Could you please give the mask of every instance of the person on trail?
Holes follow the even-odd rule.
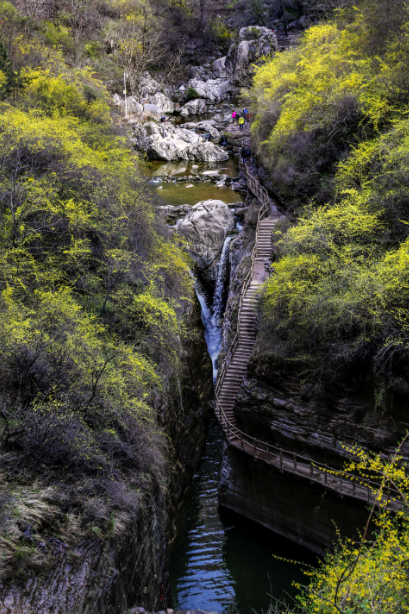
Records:
[[[232,115],[232,120],[235,125],[237,121],[237,114],[235,110],[233,110]]]
[[[250,162],[251,156],[251,150],[248,148],[247,147],[245,154],[246,154],[245,158],[246,156],[246,161]]]
[[[247,163],[246,162],[246,150],[243,144],[241,151],[241,155],[243,164]]]
[[[251,119],[251,114],[249,111],[246,116],[247,123],[250,125]]]
[[[246,117],[248,113],[248,109],[246,108],[244,109],[243,110],[243,117]]]
[[[244,121],[245,121],[243,116],[240,116],[240,117],[238,121],[239,125],[239,128],[242,132],[244,125]]]
[[[166,117],[164,116],[163,115],[160,119],[160,122],[163,123],[166,121]]]

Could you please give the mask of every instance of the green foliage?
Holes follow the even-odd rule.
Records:
[[[49,26],[29,30],[23,38],[18,13],[1,2],[0,12],[7,9],[8,41],[12,59],[19,58],[25,89],[2,104],[0,119],[0,369],[2,388],[0,451],[2,459],[0,570],[4,575],[25,573],[30,565],[43,568],[51,561],[52,549],[38,550],[39,536],[44,530],[50,538],[57,533],[70,543],[84,535],[100,538],[122,532],[148,493],[165,489],[168,481],[167,442],[157,417],[157,407],[165,405],[173,383],[182,378],[182,346],[190,332],[185,320],[193,290],[185,256],[164,224],[158,219],[154,199],[145,180],[137,175],[137,159],[124,140],[114,134],[106,89],[92,69],[68,66],[63,57],[65,29]],[[38,512],[38,521],[31,518],[19,486],[36,481],[40,491],[31,504],[33,516]],[[29,524],[36,537],[24,537]]]
[[[375,404],[390,409],[402,403],[409,389],[409,347],[407,340],[409,294],[407,276],[409,206],[407,153],[409,145],[407,112],[408,94],[407,64],[400,51],[407,43],[408,14],[387,31],[374,54],[374,21],[366,18],[369,5],[374,11],[379,4],[373,3],[340,12],[336,20],[310,28],[298,50],[282,53],[257,71],[253,94],[257,109],[255,128],[261,150],[268,160],[275,185],[297,210],[297,224],[275,233],[276,253],[271,276],[264,289],[261,344],[270,357],[296,371],[306,387],[318,389],[344,377],[362,381],[373,390]]]
[[[200,95],[193,86],[191,86],[187,88],[185,92],[185,100],[188,101],[200,98]]]
[[[408,102],[409,76],[406,50],[408,45],[407,24],[391,32],[388,21],[376,31],[368,15],[377,14],[381,1],[368,3],[368,7],[355,8],[341,12],[337,20],[312,27],[305,33],[301,43],[296,49],[278,55],[257,70],[251,95],[252,102],[256,110],[253,132],[265,162],[269,166],[274,185],[287,203],[296,208],[312,198],[323,204],[333,196],[333,181],[337,163],[345,157],[359,140],[366,140],[385,128],[394,118],[405,110]],[[381,34],[387,41],[386,47],[373,48],[373,39],[380,40]]]
[[[379,482],[370,488],[375,502],[368,513],[368,524],[364,532],[357,538],[340,541],[334,553],[328,554],[317,570],[305,572],[311,581],[298,598],[297,612],[304,614],[331,614],[335,612],[342,614],[360,613],[365,614],[402,614],[409,611],[409,601],[407,579],[409,547],[409,527],[408,504],[409,486],[406,465],[398,449],[392,459],[385,459],[375,455],[370,455],[358,447],[347,449],[353,460],[348,465],[346,471],[355,473],[357,484],[365,484],[367,478]],[[371,536],[368,529],[371,519],[375,529]]]

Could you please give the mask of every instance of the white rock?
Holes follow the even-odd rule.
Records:
[[[188,250],[192,257],[200,268],[207,269],[220,254],[227,234],[234,228],[234,215],[223,201],[210,199],[211,200],[201,201],[194,206],[184,219],[177,222],[177,229],[184,237],[186,241]]]
[[[149,136],[153,134],[156,134],[161,135],[160,126],[154,122],[146,122],[143,126],[144,129],[147,136],[148,135]]]
[[[219,170],[207,170],[202,172],[202,175],[209,176],[217,175],[219,174]]]
[[[148,139],[147,156],[152,159],[169,161],[184,160],[192,159],[189,156],[189,144],[185,141],[176,137],[168,136],[164,138],[160,135],[156,134],[152,134]]]
[[[228,154],[220,147],[210,142],[203,143],[196,144],[191,146],[189,152],[189,160],[196,160],[205,162],[224,161],[228,160],[229,158]]]
[[[233,92],[234,88],[229,80],[217,78],[218,79],[211,79],[204,81],[197,79],[191,79],[188,83],[188,87],[193,87],[201,97],[212,102],[220,102],[225,96],[225,95]]]
[[[163,113],[161,108],[157,105],[148,103],[143,105],[143,109],[146,114],[155,115],[159,116]]]
[[[221,137],[220,133],[215,127],[212,123],[204,121],[205,122],[199,122],[197,125],[197,129],[204,132],[209,133],[212,139],[218,142],[219,142]]]
[[[228,55],[213,62],[213,70],[219,78],[229,79],[234,85],[238,85],[249,80],[254,71],[253,66],[254,62],[278,49],[277,39],[274,33],[267,28],[258,26],[250,26],[239,29],[239,44],[231,44]]]
[[[175,107],[174,103],[166,96],[162,93],[158,92],[149,98],[149,103],[156,105],[162,109],[163,113],[174,113]]]
[[[207,109],[206,102],[201,99],[196,99],[188,102],[181,108],[180,113],[182,116],[197,115],[201,114],[206,113]]]
[[[140,115],[144,112],[144,107],[139,103],[135,97],[131,96],[127,98],[126,103],[126,109],[128,114],[131,115]],[[124,106],[125,108],[125,104],[124,102]]]
[[[118,105],[116,106],[120,106],[125,103],[124,102],[124,101],[116,92],[113,96],[112,101],[113,99],[113,104]]]
[[[156,80],[152,78],[148,72],[146,72],[143,77],[139,83],[138,87],[140,94],[144,97],[148,97],[154,94],[160,90],[161,86]]]
[[[230,72],[228,68],[228,66],[226,66],[226,60],[227,56],[218,59],[213,62],[213,70],[217,78],[221,78],[225,79],[229,77],[230,76]]]

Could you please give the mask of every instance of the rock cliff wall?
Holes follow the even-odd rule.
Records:
[[[63,542],[56,544],[53,569],[44,570],[42,574],[5,586],[0,586],[0,614],[119,614],[136,604],[145,606],[149,611],[162,609],[168,605],[169,591],[169,545],[173,535],[173,521],[181,495],[191,479],[204,447],[208,402],[213,392],[212,367],[204,339],[199,304],[195,302],[189,315],[193,339],[184,349],[185,371],[167,403],[158,400],[159,419],[170,437],[169,462],[171,483],[160,492],[155,489],[141,503],[131,524],[116,537],[107,540],[91,539],[82,541],[73,552]]]
[[[238,449],[225,446],[222,459],[219,483],[219,504],[261,524],[267,528],[296,542],[322,555],[333,545],[337,538],[337,529],[344,536],[354,537],[367,521],[368,513],[364,505],[349,497],[343,497],[332,491],[325,491],[316,484],[292,474],[282,473],[275,467],[252,457]]]

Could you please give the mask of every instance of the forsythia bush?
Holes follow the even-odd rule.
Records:
[[[35,545],[57,534],[71,544],[86,534],[102,537],[124,529],[148,494],[162,492],[167,488],[166,439],[156,414],[181,377],[181,349],[189,332],[185,320],[193,289],[185,256],[157,215],[153,196],[137,172],[137,159],[112,125],[107,91],[90,69],[69,68],[59,50],[41,48],[36,27],[24,38],[14,32],[29,25],[9,3],[0,2],[0,14],[11,50],[23,65],[12,73],[6,50],[2,46],[0,124],[0,373],[2,388],[0,412],[1,498],[0,572],[23,574],[30,564],[42,569],[52,560],[52,547],[40,549]],[[33,532],[29,542],[24,536],[28,525]]]
[[[300,612],[304,614],[331,614],[336,611],[342,614],[402,614],[409,611],[408,570],[409,542],[409,516],[408,511],[409,479],[404,461],[397,451],[391,461],[383,460],[378,456],[368,454],[356,447],[348,450],[355,458],[345,470],[357,473],[357,480],[378,477],[380,487],[371,489],[376,501],[368,514],[368,525],[360,539],[341,542],[333,554],[328,555],[318,569],[307,573],[311,582],[298,599]],[[371,520],[372,533],[367,529]]]
[[[409,14],[405,7],[393,2],[396,20],[375,22],[383,7],[382,0],[368,1],[352,8],[340,10],[332,21],[310,27],[298,48],[278,55],[258,70],[251,95],[257,112],[253,129],[261,153],[270,169],[272,181],[278,191],[296,211],[298,222],[275,233],[276,251],[270,278],[265,286],[262,306],[263,314],[261,344],[272,359],[297,371],[307,387],[318,388],[352,373],[359,376],[372,387],[376,405],[386,408],[403,401],[409,389],[408,305],[409,219],[408,147],[409,71],[404,51],[408,46]]]

